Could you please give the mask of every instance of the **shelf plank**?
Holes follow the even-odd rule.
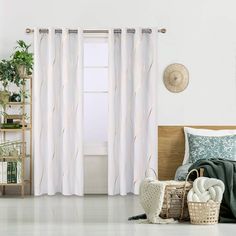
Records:
[[[20,183],[0,183],[0,186],[21,186],[24,184]]]
[[[15,106],[17,105],[22,106],[23,104],[26,105],[31,105],[31,103],[29,102],[24,102],[26,103],[20,102],[9,102],[5,105],[12,106],[12,105]]]
[[[22,183],[0,183],[0,186],[22,186],[24,184],[29,184],[30,182],[30,180],[24,180],[24,182]]]
[[[4,159],[7,160],[13,160],[24,159],[21,157],[13,157],[7,156],[9,157],[0,157],[0,160]]]
[[[16,157],[7,156],[7,157],[0,156],[0,160],[4,160],[2,159],[9,160],[19,160],[26,159],[30,158],[30,155],[26,155],[25,157],[20,156]]]
[[[0,128],[0,133],[1,131],[4,132],[17,132],[21,131],[22,133],[23,128],[8,129],[4,129]],[[32,129],[30,128],[32,127],[28,126],[23,129],[26,131]]]

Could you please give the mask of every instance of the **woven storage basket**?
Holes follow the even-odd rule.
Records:
[[[174,185],[167,185],[165,189],[165,192],[163,205],[162,210],[160,216],[161,217],[165,219],[169,218],[173,218],[182,221],[189,220],[189,214],[187,202],[187,195],[189,191],[192,187],[192,182],[188,181],[189,176],[192,172],[196,172],[198,178],[199,174],[196,169],[192,169],[187,176],[185,181],[180,181],[178,184]]]
[[[218,222],[219,217],[220,203],[216,202],[188,202],[188,206],[190,217],[191,224],[207,224],[205,225],[217,224]]]

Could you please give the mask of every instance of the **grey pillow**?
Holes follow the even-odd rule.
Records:
[[[201,159],[205,159],[206,160],[211,159],[215,159],[219,158],[229,160],[236,160],[236,135],[218,136],[217,137],[213,136],[202,136],[190,134],[187,134],[188,138],[189,146],[189,159],[190,163],[193,163]]]
[[[188,170],[192,164],[193,163],[187,163],[189,164],[185,164],[181,166],[180,165],[176,171],[175,176],[175,178],[174,179],[178,181],[185,181],[186,178],[188,173]]]

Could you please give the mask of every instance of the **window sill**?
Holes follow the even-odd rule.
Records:
[[[107,144],[107,142],[103,143],[86,144],[84,146],[84,155],[89,156],[104,156],[108,155]]]

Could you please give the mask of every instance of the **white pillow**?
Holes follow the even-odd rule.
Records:
[[[219,137],[223,136],[232,135],[236,134],[236,129],[234,130],[214,130],[202,129],[198,129],[186,127],[184,127],[185,143],[185,152],[184,159],[182,165],[189,163],[189,146],[188,139],[187,135],[188,133],[194,135],[206,136],[211,137]]]

